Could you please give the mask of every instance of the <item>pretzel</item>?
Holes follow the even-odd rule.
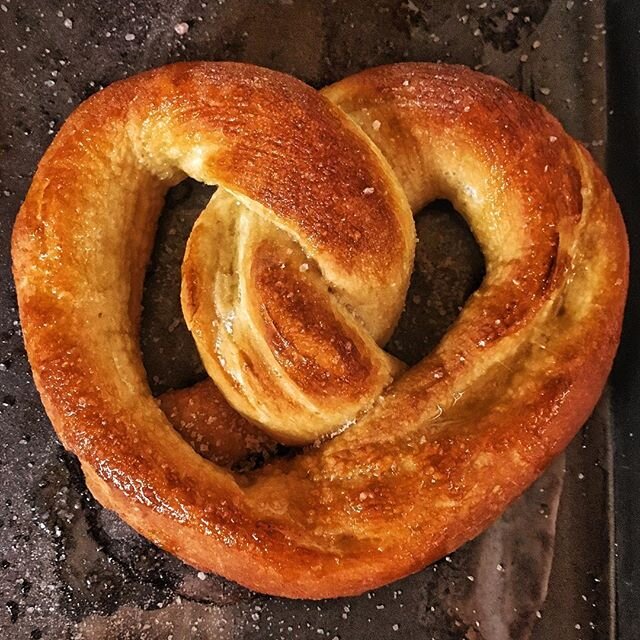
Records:
[[[117,82],[86,101],[70,116],[41,161],[13,231],[13,262],[22,326],[36,385],[61,442],[78,457],[93,495],[146,537],[198,569],[215,572],[256,590],[289,597],[320,598],[360,593],[416,571],[477,535],[530,484],[584,423],[603,389],[618,341],[628,276],[628,251],[624,225],[608,183],[587,152],[541,107],[499,80],[460,67],[432,64],[399,64],[362,71],[318,93],[292,77],[252,66],[227,63],[179,63]],[[148,389],[137,342],[144,273],[165,191],[186,175],[219,187],[192,232],[183,269],[182,307],[212,381],[159,400],[165,415]],[[412,263],[415,235],[410,215],[435,198],[447,198],[466,218],[486,258],[486,277],[434,351],[406,372],[381,350],[400,312]],[[220,458],[201,455],[171,427],[168,416],[190,436],[214,422],[208,442],[214,450],[227,421],[239,435],[260,427],[281,442],[317,442],[294,456],[275,458],[260,468],[240,474],[228,466],[254,446],[241,438]],[[262,435],[259,447],[271,448],[273,441]]]

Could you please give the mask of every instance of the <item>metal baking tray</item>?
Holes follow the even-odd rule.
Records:
[[[38,161],[64,118],[86,97],[115,80],[170,61],[197,59],[246,61],[289,72],[319,88],[365,67],[407,59],[462,63],[501,77],[548,107],[602,164],[606,147],[607,115],[604,2],[549,0],[449,2],[417,1],[216,0],[166,3],[159,0],[47,3],[36,0],[5,0],[0,7],[0,77],[3,90],[0,243],[0,423],[4,435],[0,461],[0,587],[2,594],[0,636],[12,639],[63,638],[155,640],[191,638],[298,639],[422,638],[442,640],[611,639],[616,638],[611,386],[584,429],[534,486],[479,538],[421,573],[359,597],[316,602],[293,601],[259,595],[219,578],[198,573],[139,537],[113,514],[99,507],[86,489],[77,463],[58,443],[34,389],[23,348],[10,269],[9,243],[12,223]],[[482,258],[465,224],[447,203],[436,203],[418,217],[420,248],[406,310],[389,349],[413,362],[432,347],[482,275]],[[142,348],[153,391],[191,384],[203,375],[178,307],[177,278],[182,249],[190,228],[211,190],[188,181],[171,191],[163,214],[145,288]]]

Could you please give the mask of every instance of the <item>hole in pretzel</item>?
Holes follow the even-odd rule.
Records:
[[[180,302],[181,266],[186,244],[194,223],[216,189],[191,179],[187,179],[168,191],[163,210],[159,218],[154,247],[145,280],[143,298],[143,309],[141,321],[141,345],[144,365],[152,392],[156,396],[170,389],[184,388],[204,379],[206,375],[192,337],[185,323]]]
[[[385,349],[411,367],[427,355],[437,344],[457,317],[466,300],[480,285],[485,272],[483,255],[469,227],[464,219],[448,200],[436,200],[422,209],[416,216],[416,226],[418,241],[412,275],[403,313],[391,338]]]

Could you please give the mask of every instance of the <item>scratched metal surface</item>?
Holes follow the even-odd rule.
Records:
[[[518,2],[350,1],[317,2],[313,0],[173,2],[51,2],[4,0],[0,5],[0,77],[2,90],[0,188],[0,424],[3,433],[0,460],[0,637],[12,639],[65,638],[108,639],[265,638],[434,638],[438,640],[602,639],[613,638],[610,543],[610,412],[605,398],[584,430],[538,482],[482,536],[423,572],[360,597],[314,603],[289,601],[257,595],[217,577],[199,574],[140,538],[111,513],[100,508],[86,491],[77,462],[58,445],[33,386],[22,344],[9,265],[10,227],[38,160],[60,123],[79,102],[109,82],[152,66],[181,59],[244,60],[290,72],[318,87],[365,67],[400,60],[438,60],[464,63],[502,77],[544,104],[601,159],[605,144],[604,3],[579,0],[522,0]],[[420,244],[407,309],[389,348],[410,362],[429,350],[481,276],[482,260],[464,224],[443,202],[418,217]],[[189,182],[173,190],[163,215],[146,286],[142,344],[151,387],[157,391],[194,382],[202,373],[177,306],[177,276],[184,240],[209,191]]]

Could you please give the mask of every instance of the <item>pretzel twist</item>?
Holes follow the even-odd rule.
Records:
[[[86,101],[70,116],[41,162],[14,229],[13,260],[23,330],[34,377],[48,414],[63,444],[79,457],[92,494],[150,539],[200,569],[213,571],[260,591],[287,596],[317,598],[358,593],[416,571],[476,535],[533,481],[583,424],[601,393],[617,346],[628,277],[627,239],[619,210],[606,181],[590,157],[543,108],[499,81],[458,66],[402,64],[362,71],[318,93],[290,77],[250,66],[226,63],[186,63],[165,67],[115,84]],[[256,471],[239,475],[199,455],[170,425],[168,415],[189,441],[184,415],[212,412],[215,435],[229,422],[234,434],[252,432],[259,448],[272,444],[227,405],[210,382],[161,399],[164,414],[149,392],[137,342],[143,277],[165,191],[186,175],[220,186],[192,232],[183,267],[183,309],[209,374],[233,407],[281,441],[304,443],[353,421],[345,432],[290,459],[278,459]],[[465,216],[485,255],[486,278],[435,350],[405,374],[381,349],[400,312],[412,262],[415,233],[410,215],[435,198],[447,198]],[[228,465],[248,448],[234,436],[210,459]]]

